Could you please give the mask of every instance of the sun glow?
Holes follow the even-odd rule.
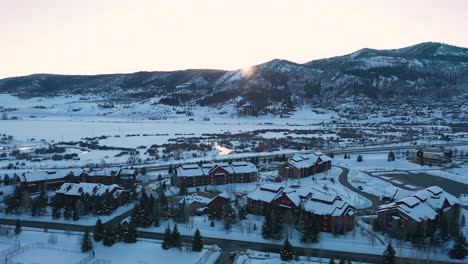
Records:
[[[244,67],[240,70],[242,75],[245,76],[249,76],[255,72],[255,68],[252,66],[247,66],[249,67]]]

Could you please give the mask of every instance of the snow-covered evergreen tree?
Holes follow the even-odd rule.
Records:
[[[289,261],[293,260],[294,254],[293,248],[288,239],[286,239],[280,252],[280,257],[282,261]]]
[[[88,252],[92,250],[93,249],[93,245],[90,234],[88,229],[86,229],[84,234],[82,238],[81,245],[81,251],[84,252]]]
[[[464,259],[467,253],[466,243],[465,238],[461,232],[460,232],[456,238],[455,241],[454,245],[452,249],[450,249],[449,254],[450,258],[455,259]]]
[[[100,218],[98,218],[94,227],[93,236],[94,241],[98,242],[102,241],[103,237],[103,234],[104,230],[102,222]]]
[[[383,253],[383,259],[384,257],[383,263],[386,264],[391,264],[395,263],[395,262],[394,258],[396,253],[391,243],[390,242],[387,246],[387,247]]]
[[[168,224],[165,229],[164,237],[163,238],[162,249],[166,250],[172,247],[172,237],[171,232]]]
[[[193,240],[192,245],[192,251],[194,251],[198,252],[202,250],[204,245],[204,241],[203,240],[200,232],[199,229],[196,229]]]
[[[110,228],[106,228],[103,235],[103,245],[106,246],[110,247],[111,246],[115,243],[115,233],[113,229],[109,227]]]

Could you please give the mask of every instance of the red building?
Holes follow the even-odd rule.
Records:
[[[324,154],[320,152],[316,152],[308,154],[297,154],[287,162],[280,165],[279,169],[279,173],[282,177],[293,178],[303,178],[331,169],[331,158]]]
[[[43,191],[53,191],[60,187],[63,183],[68,182],[78,182],[82,171],[81,169],[65,169],[61,170],[57,170],[39,171],[27,172],[23,173],[20,177],[20,182],[21,186],[25,189],[31,194],[35,194],[39,193]]]
[[[231,163],[207,163],[199,165],[195,164],[182,165],[176,169],[174,176],[174,182],[179,186],[192,187],[206,185],[222,185],[232,183],[240,183],[253,182],[257,181],[258,175],[258,170],[254,164],[246,162],[235,162]]]
[[[55,191],[56,199],[60,200],[66,205],[70,205],[74,206],[76,202],[80,199],[81,195],[85,195],[94,196],[98,195],[100,196],[104,195],[108,193],[112,195],[115,199],[115,206],[118,207],[128,201],[128,195],[126,191],[121,187],[115,184],[111,185],[98,184],[94,183],[64,183],[60,188]]]
[[[113,184],[118,184],[126,189],[130,189],[134,185],[136,181],[136,177],[138,173],[136,169],[128,169],[115,167],[113,168],[92,168],[88,170],[84,170],[81,175],[80,180],[81,182],[94,183],[98,183],[110,185]]]
[[[335,232],[339,233],[352,230],[354,226],[354,208],[338,196],[330,196],[308,190],[299,186],[293,186],[284,188],[276,184],[265,184],[255,190],[247,195],[247,208],[252,214],[265,215],[270,213],[273,208],[281,210],[281,215],[283,215],[286,221],[294,222],[297,210],[301,209],[317,222],[321,228],[321,231],[330,232]]]

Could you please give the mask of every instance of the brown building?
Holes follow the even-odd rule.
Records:
[[[60,188],[55,191],[55,197],[65,205],[69,205],[74,206],[79,199],[83,195],[96,196],[100,196],[105,195],[108,193],[112,195],[115,199],[114,207],[118,207],[128,201],[128,194],[123,188],[116,184],[108,185],[92,183],[64,183]]]
[[[68,182],[78,182],[81,174],[82,169],[65,169],[61,170],[57,170],[39,171],[27,172],[23,173],[20,177],[20,182],[21,186],[25,189],[31,194],[35,194],[39,193],[43,191],[54,191],[60,187],[63,183]]]
[[[88,170],[84,170],[81,175],[80,180],[81,182],[92,183],[99,183],[109,185],[113,184],[117,184],[121,186],[126,189],[130,189],[134,185],[136,181],[136,177],[138,173],[136,169],[128,169],[115,167],[113,168],[92,168]]]
[[[258,170],[254,164],[246,162],[234,162],[230,163],[207,163],[199,165],[195,164],[182,165],[176,169],[174,176],[174,182],[179,186],[192,187],[206,185],[222,185],[232,183],[240,183],[253,182],[257,181],[258,175]]]
[[[380,206],[378,210],[377,221],[382,229],[397,238],[404,238],[408,235],[412,235],[420,228],[427,232],[433,230],[439,218],[443,215],[450,216],[453,207],[459,205],[458,199],[437,186],[433,186],[419,191],[410,196],[385,205]]]
[[[326,195],[316,192],[311,192],[299,186],[293,186],[284,188],[276,184],[265,184],[255,190],[247,195],[247,208],[252,214],[264,215],[269,214],[273,208],[281,210],[281,214],[286,218],[285,220],[292,223],[296,214],[299,209],[308,214],[310,218],[318,222],[321,231],[330,232],[335,232],[339,233],[348,231],[353,229],[354,225],[354,208],[338,196],[332,196]]]
[[[316,152],[308,154],[297,154],[286,162],[280,165],[279,170],[279,175],[285,178],[301,178],[311,176],[317,173],[323,172],[331,168],[331,158],[320,152]]]

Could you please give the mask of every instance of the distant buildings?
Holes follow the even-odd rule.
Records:
[[[252,192],[247,195],[247,207],[248,211],[254,214],[263,215],[269,214],[275,208],[281,210],[283,216],[290,217],[289,222],[293,220],[299,210],[313,218],[318,222],[321,231],[338,233],[352,230],[354,225],[354,207],[345,202],[341,197],[325,195],[318,192],[312,192],[298,186],[290,187],[286,188],[282,187],[277,184],[264,184]]]
[[[185,204],[186,207],[191,215],[202,215],[211,212],[221,211],[224,205],[229,202],[232,202],[237,199],[235,195],[231,195],[226,191],[219,193],[210,193],[201,191],[197,191],[194,193],[186,196],[179,200],[179,204]]]
[[[55,170],[41,171],[27,172],[23,173],[20,177],[20,182],[21,186],[31,194],[35,194],[44,191],[53,191],[60,187],[63,183],[68,182],[78,182],[79,176],[81,175],[82,169],[63,169],[61,170]]]
[[[426,164],[439,164],[451,162],[452,156],[452,151],[441,148],[420,148],[409,152],[408,155],[408,159],[412,160],[423,165]]]
[[[127,189],[131,188],[135,184],[138,171],[134,169],[116,168],[106,168],[80,169],[62,169],[43,171],[24,172],[20,177],[21,186],[27,190],[31,194],[39,193],[42,191],[54,191],[65,183],[77,183],[81,182],[107,184],[109,185],[113,184],[117,184]]]
[[[131,188],[136,182],[136,177],[139,172],[135,169],[128,169],[115,167],[113,168],[94,168],[87,170],[83,170],[80,176],[80,182],[97,183],[107,184],[109,185],[113,184],[117,184],[127,189]]]
[[[437,186],[433,186],[419,191],[407,197],[385,205],[379,206],[377,220],[380,227],[391,234],[398,237],[402,237],[415,234],[419,230],[424,230],[424,232],[434,229],[437,222],[442,215],[450,216],[452,209],[459,204],[458,199]]]
[[[297,154],[295,155],[285,163],[281,164],[279,168],[279,175],[285,178],[301,178],[310,176],[331,169],[331,158],[324,154],[320,152],[315,152],[308,154]]]
[[[66,206],[70,206],[74,207],[76,203],[81,197],[86,195],[91,197],[94,196],[102,196],[109,195],[113,197],[113,202],[115,207],[118,207],[128,201],[129,196],[127,192],[123,188],[116,184],[108,185],[93,183],[85,183],[64,183],[60,188],[55,191],[55,196],[58,201],[62,204]]]
[[[174,174],[174,183],[178,186],[193,187],[207,185],[222,185],[230,183],[245,183],[258,181],[258,170],[255,165],[249,162],[233,162],[231,163],[215,163],[193,164],[183,165],[177,168]]]

